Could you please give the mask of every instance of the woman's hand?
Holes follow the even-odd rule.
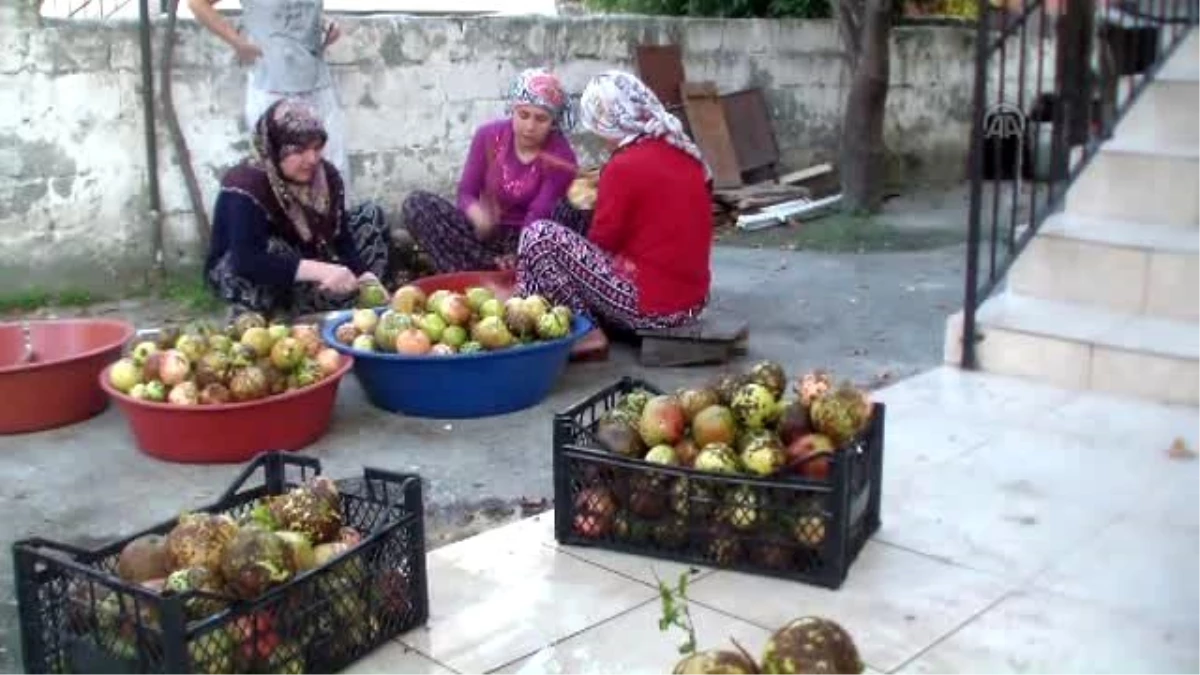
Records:
[[[358,280],[353,273],[345,266],[313,260],[302,260],[297,268],[296,281],[314,283],[322,290],[333,294],[344,295],[358,291]]]
[[[235,52],[240,63],[247,65],[253,64],[263,54],[261,49],[256,45],[244,38],[239,38],[234,45]]]
[[[358,291],[358,280],[353,273],[347,267],[340,265],[328,265],[322,277],[318,282],[320,289],[330,293],[344,295]]]
[[[330,21],[326,24],[325,31],[324,47],[328,47],[338,40],[340,38],[341,34],[339,25],[335,21]]]
[[[474,226],[476,237],[482,241],[489,239],[495,230],[495,219],[488,209],[486,209],[480,201],[476,201],[467,208],[466,215],[468,219]]]

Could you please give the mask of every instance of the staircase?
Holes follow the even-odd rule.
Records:
[[[1138,397],[1164,403],[1194,405],[1200,403],[1200,299],[1197,288],[1200,283],[1200,132],[1200,43],[1194,28],[1114,129],[1114,133],[1067,191],[1063,210],[1050,216],[1013,262],[1002,290],[991,295],[976,311],[975,367],[993,373],[1029,378],[1064,387]],[[948,320],[944,352],[947,363],[961,363],[963,324],[961,312]]]

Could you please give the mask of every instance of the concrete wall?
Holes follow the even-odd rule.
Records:
[[[412,188],[452,190],[474,126],[501,113],[504,87],[517,69],[545,62],[556,67],[571,90],[579,92],[590,76],[609,67],[633,68],[631,56],[638,42],[682,44],[689,80],[715,80],[723,92],[751,85],[765,87],[786,165],[793,168],[834,158],[845,84],[836,28],[829,22],[688,20],[635,17],[516,18],[456,20],[368,17],[343,19],[344,37],[329,53],[348,122],[354,198],[377,198],[394,208]],[[0,90],[6,92],[0,111],[0,288],[136,281],[152,262],[136,24],[39,21],[26,0],[0,0]],[[958,177],[962,172],[969,120],[974,30],[960,27],[904,27],[896,32],[887,133],[891,149],[914,174]],[[210,210],[219,176],[247,151],[246,131],[241,114],[244,75],[222,43],[193,24],[181,24],[175,63],[175,101]],[[165,133],[160,132],[160,174],[167,221],[165,259],[169,268],[193,264],[201,257],[185,188]],[[581,136],[576,144],[584,158],[598,159],[596,144]]]

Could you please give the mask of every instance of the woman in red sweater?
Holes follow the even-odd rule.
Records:
[[[536,221],[523,230],[518,248],[517,293],[538,293],[557,304],[565,304],[602,326],[625,330],[672,327],[694,320],[707,304],[711,279],[710,265],[713,231],[711,211],[711,174],[696,145],[684,133],[680,123],[639,79],[623,71],[609,71],[591,80],[580,99],[581,121],[586,129],[602,138],[613,152],[599,177],[595,209],[586,238],[552,221]]]

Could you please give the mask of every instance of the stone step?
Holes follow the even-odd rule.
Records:
[[[1195,144],[1162,143],[1154,139],[1114,138],[1106,142],[1067,193],[1065,212],[1077,215],[1110,219],[1196,227],[1200,220],[1200,203],[1197,199],[1197,186],[1200,181],[1200,152]]]
[[[1050,217],[1015,262],[1009,276],[1009,288],[1018,295],[1087,305],[1119,312],[1195,322],[1200,316],[1200,230],[1167,225],[1090,218],[1062,212]]]
[[[976,347],[977,365],[983,371],[1032,379],[1067,388],[1089,390],[1148,399],[1163,403],[1197,405],[1200,400],[1200,327],[1196,323],[1125,314],[1078,304],[1022,296],[1006,291],[987,300],[977,313],[978,339]],[[961,313],[948,322],[945,349],[946,362],[958,363],[961,358]]]
[[[1188,36],[1183,38],[1183,42],[1173,58],[1183,61],[1192,62],[1195,64],[1200,64],[1200,30],[1193,29],[1188,32]]]
[[[1114,137],[1126,141],[1148,144],[1200,144],[1200,124],[1196,124],[1195,110],[1200,110],[1200,59],[1181,60],[1174,56],[1141,95],[1117,128]]]

